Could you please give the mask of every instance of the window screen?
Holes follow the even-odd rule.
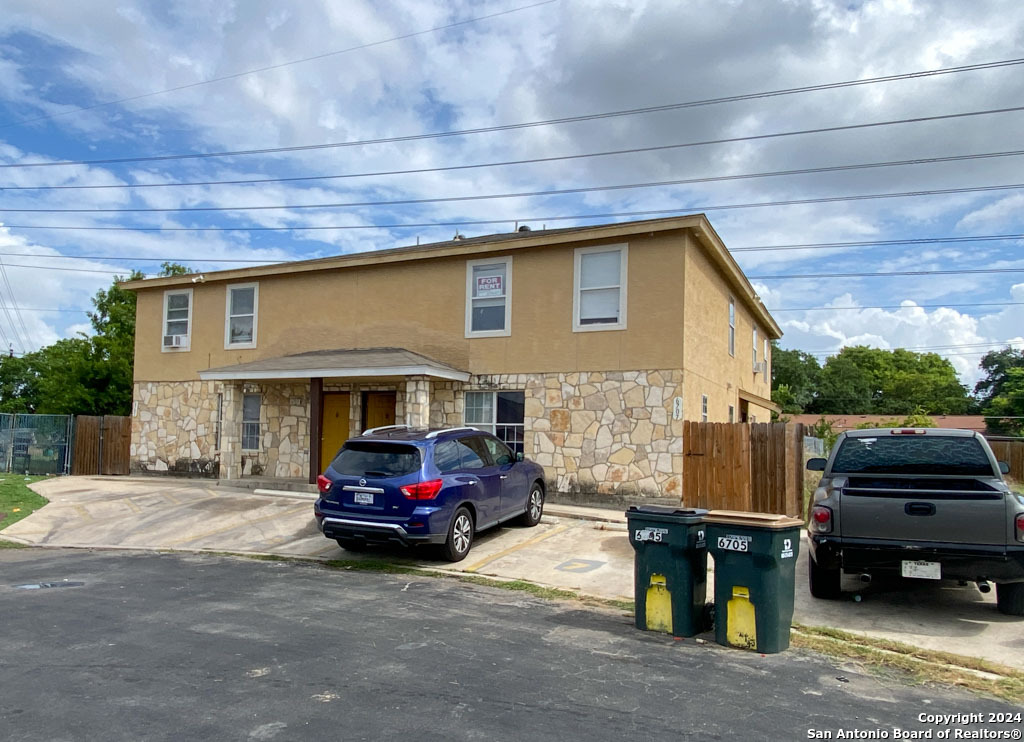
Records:
[[[505,330],[507,290],[507,264],[503,262],[487,265],[476,265],[472,266],[471,287],[471,332],[489,332]]]
[[[605,252],[580,253],[579,280],[579,325],[600,324],[614,324],[620,322],[621,261],[621,251],[617,249]]]

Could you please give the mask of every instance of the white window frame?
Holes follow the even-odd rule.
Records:
[[[770,378],[769,367],[769,357],[770,343],[769,339],[766,335],[763,340],[763,359],[762,359],[765,364],[765,372],[766,378]]]
[[[735,323],[736,315],[734,298],[730,297],[729,299],[728,314],[728,324],[729,328],[728,333],[728,348],[730,356],[735,357]]]
[[[190,350],[191,333],[193,328],[194,306],[193,288],[186,288],[184,289],[169,289],[164,291],[163,296],[163,317],[159,339],[162,352],[185,352]],[[185,344],[181,347],[176,348],[172,347],[165,347],[163,343],[163,336],[171,334],[167,332],[169,297],[174,295],[188,295],[188,318],[187,316],[188,331],[185,335]]]
[[[701,422],[708,422],[708,396],[705,394],[701,394]]]
[[[758,331],[756,325],[752,329],[752,360],[753,368],[756,369],[758,362]]]
[[[511,298],[512,276],[512,256],[494,258],[470,260],[466,261],[466,296],[465,319],[465,338],[506,337],[511,335]],[[505,265],[505,281],[504,292],[505,306],[504,329],[497,330],[472,331],[473,278],[473,270],[475,266],[503,264]]]
[[[258,307],[259,303],[259,282],[249,282],[246,283],[227,284],[225,294],[225,332],[224,347],[228,350],[257,348]],[[232,291],[240,289],[249,289],[253,289],[253,322],[252,341],[232,343],[230,339],[231,319],[231,299]],[[247,315],[235,315],[239,317],[249,316]]]
[[[728,423],[735,423],[735,405],[728,405]]]
[[[519,438],[522,442],[525,431],[525,409],[523,423],[497,422],[497,396],[499,392],[520,392],[524,394],[524,403],[526,398],[525,390],[515,389],[501,389],[497,390],[477,389],[465,390],[465,394],[489,394],[491,401],[491,413],[489,421],[471,422],[466,422],[466,412],[468,408],[464,397],[463,414],[463,424],[481,431],[492,434],[507,445],[515,452],[516,446],[506,441],[498,435],[497,426],[519,429],[520,433]]]
[[[574,252],[573,322],[573,332],[581,332],[619,330],[625,330],[627,326],[628,244],[623,243],[581,248],[576,248]],[[584,325],[580,323],[580,299],[581,259],[583,255],[595,253],[620,251],[620,276],[618,286],[608,286],[599,288],[619,288],[619,321],[615,323],[601,324],[588,324]]]
[[[263,395],[260,393],[244,393],[242,400],[242,414],[240,447],[243,452],[258,452],[262,450],[262,446],[263,430],[262,426],[263,408]],[[258,420],[247,420],[245,417],[245,407],[244,402],[246,397],[258,397],[260,402]],[[253,448],[247,448],[246,443],[252,439],[252,429],[254,425],[256,431],[255,436],[256,446]]]

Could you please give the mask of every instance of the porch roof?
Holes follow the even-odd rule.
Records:
[[[259,380],[362,377],[397,377],[418,375],[458,381],[468,381],[470,374],[420,354],[401,348],[371,348],[367,349],[351,349],[321,350],[260,360],[199,371],[200,380]]]

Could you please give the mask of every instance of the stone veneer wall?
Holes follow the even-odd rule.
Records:
[[[134,413],[130,454],[132,471],[188,473],[214,477],[218,476],[219,460],[217,448],[217,395],[221,391],[219,382],[194,381],[169,383],[155,382],[143,382],[134,384]]]
[[[436,382],[432,385],[430,425],[463,425],[464,396],[466,391],[521,390],[525,392],[524,447],[526,455],[545,467],[549,488],[562,493],[677,498],[682,496],[682,419],[673,419],[674,399],[683,397],[683,371],[673,369],[600,372],[478,375],[465,382]]]
[[[240,474],[280,477],[305,477],[309,464],[309,389],[307,384],[247,383],[226,390],[222,382],[136,382],[134,393],[136,408],[132,426],[131,467],[133,471],[190,474],[215,478],[219,476],[221,451],[217,448],[218,394],[223,394],[223,422],[220,445],[225,446],[228,438],[241,443],[241,409],[232,418],[228,396],[234,396],[240,408],[243,393],[261,394],[260,451],[240,451]],[[239,428],[232,433],[230,426]]]

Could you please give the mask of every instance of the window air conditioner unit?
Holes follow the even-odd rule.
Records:
[[[754,374],[760,373],[765,374],[767,373],[767,361],[762,361],[753,364],[753,370]]]
[[[168,348],[180,348],[184,347],[186,338],[182,335],[165,335],[163,338],[163,347]]]

